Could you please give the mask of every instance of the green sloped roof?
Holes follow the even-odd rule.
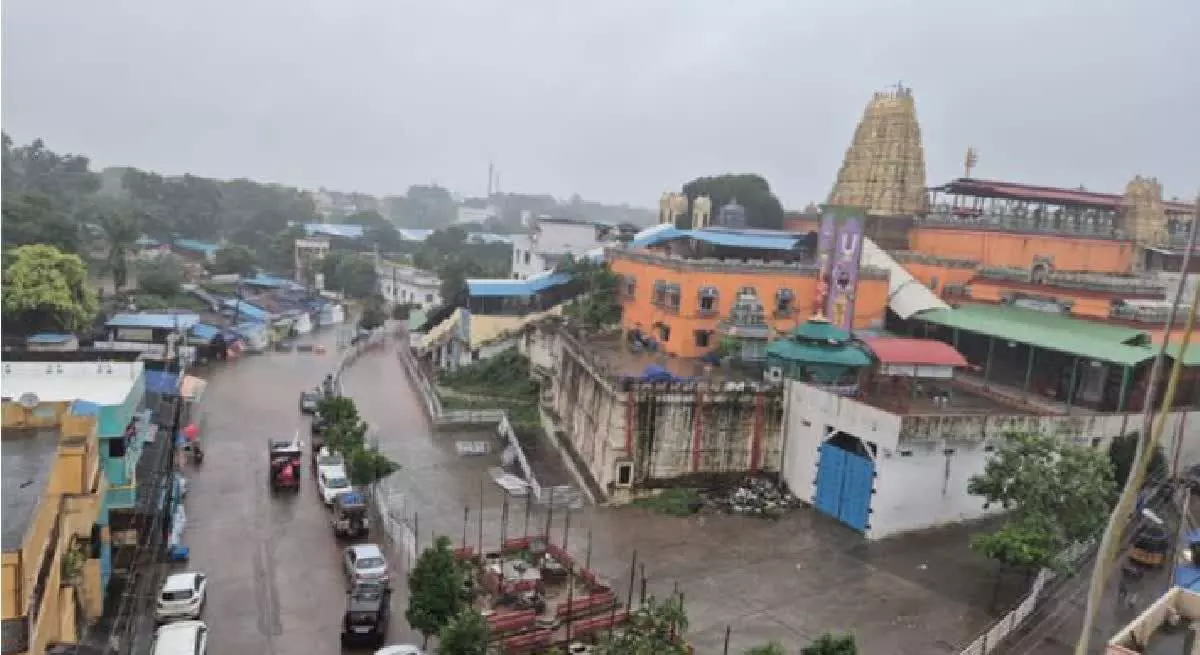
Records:
[[[919,313],[916,318],[930,323],[1067,354],[1124,366],[1136,365],[1154,356],[1153,348],[1145,346],[1126,345],[1126,342],[1145,337],[1146,333],[1141,330],[1109,325],[1021,308],[991,305],[966,305],[955,309],[937,309]]]
[[[1189,342],[1187,350],[1184,354],[1183,361],[1184,366],[1193,367],[1200,366],[1200,339],[1194,333],[1192,338]],[[1174,359],[1179,359],[1182,344],[1181,340],[1173,340],[1168,346],[1166,350],[1167,354]]]
[[[787,360],[812,364],[851,367],[867,367],[871,362],[870,356],[858,346],[849,344],[837,346],[804,342],[793,339],[778,339],[768,345],[766,351],[767,357],[778,357]]]
[[[824,320],[811,319],[793,329],[792,334],[793,339],[799,338],[815,341],[831,341],[846,342],[850,340],[850,333]]]

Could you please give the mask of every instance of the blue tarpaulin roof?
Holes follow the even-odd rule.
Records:
[[[641,380],[649,382],[682,382],[691,379],[674,375],[665,368],[659,365],[647,365],[640,378]]]
[[[265,321],[269,320],[270,316],[269,312],[247,302],[243,300],[240,301],[232,298],[225,298],[222,303],[223,307],[236,311],[241,317],[257,321]]]
[[[173,372],[157,370],[144,370],[145,387],[147,392],[155,393],[163,395],[174,395],[178,393],[180,381],[180,376]]]
[[[279,289],[303,289],[303,286],[291,280],[285,278],[262,274],[258,274],[254,276],[242,279],[241,282],[246,285]]]
[[[206,342],[211,340],[221,333],[221,329],[216,326],[204,323],[198,323],[191,328],[190,332],[191,336]]]
[[[123,313],[115,315],[107,321],[106,326],[113,327],[176,329],[174,328],[189,329],[200,321],[199,315],[192,313],[166,314],[145,313]]]
[[[571,280],[570,275],[565,273],[548,273],[534,276],[525,280],[487,279],[467,279],[468,293],[474,297],[530,296],[551,287],[563,284]]]
[[[314,224],[306,224],[304,228],[308,236],[319,235],[353,239],[361,238],[364,234],[364,227],[360,225],[340,224],[312,223]]]
[[[192,239],[182,238],[177,238],[174,242],[175,247],[193,252],[201,253],[206,255],[214,253],[220,249],[219,245]]]
[[[656,245],[663,242],[678,239],[688,238],[719,246],[771,250],[792,250],[800,240],[796,235],[790,233],[776,232],[764,230],[747,230],[743,231],[720,229],[682,230],[669,226],[664,226],[660,229],[650,228],[638,234],[630,244],[635,247],[644,247]]]

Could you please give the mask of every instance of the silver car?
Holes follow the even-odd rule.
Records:
[[[344,552],[344,566],[348,581],[351,586],[361,582],[382,582],[386,583],[390,581],[388,565],[381,549],[376,544],[356,544],[346,548]]]

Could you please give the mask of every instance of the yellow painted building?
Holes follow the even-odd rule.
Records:
[[[106,529],[97,528],[108,483],[102,471],[96,420],[94,416],[77,416],[70,411],[68,403],[47,403],[28,406],[7,399],[3,403],[3,429],[0,433],[3,467],[0,478],[3,489],[3,585],[1,597],[4,653],[43,653],[50,644],[77,642],[81,625],[98,618],[104,608],[99,543],[107,538]]]

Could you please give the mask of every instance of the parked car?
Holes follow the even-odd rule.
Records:
[[[352,491],[351,485],[345,470],[339,467],[320,468],[318,476],[318,490],[325,505],[332,505],[337,496]]]
[[[344,551],[344,567],[347,578],[351,586],[364,582],[380,582],[387,583],[390,579],[388,565],[381,549],[376,544],[358,544],[347,547]]]
[[[163,584],[158,596],[155,613],[156,620],[161,623],[182,619],[198,619],[201,615],[206,598],[207,580],[204,574],[196,572],[184,572],[170,575]]]
[[[299,408],[302,413],[307,414],[315,414],[318,409],[318,405],[321,399],[321,393],[316,390],[309,390],[301,393],[299,401]]]
[[[156,631],[153,649],[153,655],[207,655],[207,648],[208,628],[204,622],[197,620],[188,620],[163,625]]]
[[[385,584],[377,581],[356,584],[348,593],[346,609],[343,618],[341,641],[343,645],[358,643],[366,643],[378,647],[385,641],[390,617],[390,600],[391,592]]]

